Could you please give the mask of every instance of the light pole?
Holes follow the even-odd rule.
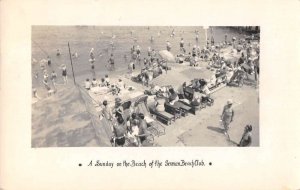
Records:
[[[203,26],[203,28],[205,31],[205,47],[207,44],[208,35],[207,37],[207,31],[209,28],[209,26]]]

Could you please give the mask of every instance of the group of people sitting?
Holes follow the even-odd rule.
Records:
[[[239,56],[237,60],[237,61],[224,60],[226,59],[218,53],[214,53],[211,58],[211,62],[209,64],[208,69],[209,69],[213,68],[217,70],[215,72],[225,76],[226,80],[225,82],[228,84],[236,83],[238,86],[242,86],[243,84],[244,79],[249,75],[253,75],[255,76],[255,80],[257,81],[259,72],[259,44],[255,47],[252,46],[250,42],[245,42],[241,41],[240,44],[243,42],[244,43],[240,50],[237,50],[241,52],[240,58]]]
[[[105,117],[111,124],[112,135],[111,142],[114,146],[125,146],[126,140],[129,141],[129,146],[141,146],[145,145],[146,140],[150,134],[145,117],[144,113],[138,113],[134,112],[127,114],[125,112],[122,105],[122,100],[116,97],[114,106],[112,110],[108,105],[108,103],[105,99],[102,104],[103,108],[100,115],[101,117]]]
[[[151,60],[153,59],[146,59],[145,57],[144,61],[144,65],[141,69],[141,73],[131,79],[137,82],[141,82],[144,86],[149,86],[149,85],[153,79],[164,73],[167,68],[165,67],[164,60],[158,58]]]
[[[166,86],[160,87],[152,84],[149,90],[146,90],[144,93],[148,95],[155,95],[155,101],[153,109],[155,109],[155,111],[162,112],[166,110],[165,107],[165,103],[167,103],[171,105],[177,105],[180,107],[180,104],[176,103],[179,102],[189,106],[194,109],[196,109],[194,108],[200,109],[200,107],[204,107],[207,105],[212,105],[213,101],[213,100],[210,96],[210,91],[208,87],[208,83],[204,80],[200,85],[199,80],[192,80],[190,84],[188,84],[185,82],[176,90],[171,86]]]
[[[209,57],[210,53],[210,49],[209,49],[206,47],[205,46],[202,50],[199,46],[194,45],[192,49],[192,51],[187,53],[185,48],[184,47],[180,47],[180,55],[179,53],[176,57],[176,62],[181,64],[181,63],[185,62],[189,62],[190,64],[190,66],[197,66],[197,62],[200,60],[204,60],[206,61]]]
[[[85,89],[92,92],[97,93],[95,94],[100,93],[101,89],[105,89],[106,92],[112,92],[113,95],[117,95],[121,93],[126,87],[126,86],[123,80],[122,79],[118,79],[118,81],[116,84],[112,83],[111,82],[109,77],[107,76],[109,75],[105,75],[105,78],[101,78],[101,80],[100,81],[95,78],[94,77],[91,81],[88,77],[86,80],[84,86]]]

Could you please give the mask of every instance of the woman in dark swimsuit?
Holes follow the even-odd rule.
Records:
[[[62,75],[64,82],[64,84],[67,84],[68,82],[67,74],[67,70],[66,65],[62,65]]]

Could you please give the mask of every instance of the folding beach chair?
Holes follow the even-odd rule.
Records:
[[[138,114],[139,113],[143,113],[148,126],[148,130],[154,134],[155,134],[158,136],[164,135],[165,133],[165,127],[160,123],[154,119],[150,113],[150,112],[147,106],[147,100],[148,96],[144,95],[143,95],[139,97],[138,98],[135,102],[134,105],[137,109]]]

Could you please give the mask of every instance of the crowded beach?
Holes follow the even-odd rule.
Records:
[[[122,55],[118,54],[118,36],[112,35],[107,48],[101,51],[95,47],[90,47],[87,63],[90,73],[78,77],[74,74],[72,62],[85,52],[64,52],[57,48],[55,56],[59,57],[63,54],[69,54],[71,65],[53,65],[50,55],[39,61],[33,60],[40,67],[38,71],[33,72],[34,80],[41,80],[37,86],[33,85],[33,104],[48,99],[54,98],[71,86],[75,86],[90,99],[100,124],[94,128],[105,128],[106,135],[111,145],[119,147],[126,146],[238,146],[258,146],[258,135],[254,137],[252,130],[258,131],[258,105],[251,110],[252,117],[243,116],[248,112],[236,106],[249,106],[253,105],[252,101],[258,101],[260,44],[259,39],[259,27],[232,27],[243,34],[238,37],[225,34],[215,41],[214,27],[204,27],[205,40],[200,42],[199,30],[194,31],[194,41],[185,42],[185,33],[171,28],[168,32],[168,38],[164,42],[166,47],[158,50],[150,46],[143,48],[138,39],[134,37],[135,30],[131,30],[128,35],[132,36],[132,43],[128,48],[129,54]],[[98,75],[96,68],[98,59],[103,59],[105,53],[105,71]],[[127,70],[118,71],[115,57],[122,58]],[[197,133],[208,134],[202,145],[201,140],[197,142]],[[156,43],[157,39],[152,34],[149,38],[150,45]],[[161,42],[162,31],[158,31],[157,37]],[[235,132],[231,129],[233,124],[235,128]],[[251,100],[245,98],[249,94]],[[216,127],[206,125],[212,123]],[[206,122],[210,117],[216,117]],[[55,71],[53,66],[60,70]],[[104,136],[99,134],[98,139]],[[150,30],[149,26],[144,30]],[[236,125],[240,125],[238,131]],[[217,140],[213,139],[215,134]],[[172,41],[176,37],[176,42]],[[236,119],[239,123],[234,123]]]

